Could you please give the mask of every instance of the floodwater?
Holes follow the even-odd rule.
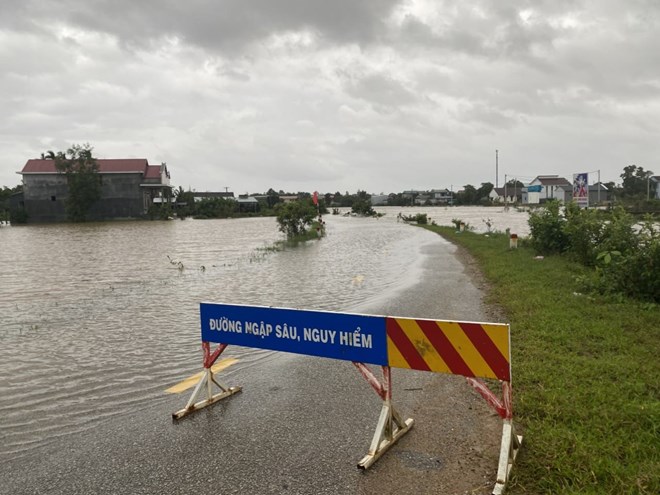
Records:
[[[106,418],[149,406],[165,399],[164,389],[201,369],[199,306],[201,301],[368,313],[368,307],[414,284],[422,270],[424,245],[444,242],[438,235],[396,221],[399,210],[404,214],[426,213],[438,224],[450,225],[453,218],[459,218],[485,233],[484,219],[492,219],[492,230],[525,232],[527,214],[490,208],[378,208],[387,215],[379,219],[326,215],[327,235],[321,242],[312,241],[278,252],[269,248],[282,237],[274,218],[153,222],[123,222],[2,227],[0,240],[0,460],[29,454],[36,447],[97,426]],[[226,354],[241,357],[239,367],[257,365],[272,352],[231,347]]]

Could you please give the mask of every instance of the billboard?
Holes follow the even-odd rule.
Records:
[[[579,207],[583,208],[589,207],[588,182],[588,173],[578,173],[573,175],[573,201],[577,203]]]

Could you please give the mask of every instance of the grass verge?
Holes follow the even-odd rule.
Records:
[[[660,306],[630,301],[617,301],[579,293],[576,276],[590,276],[588,269],[559,257],[535,259],[533,251],[525,246],[510,251],[508,237],[503,234],[480,235],[468,232],[456,233],[452,227],[425,226],[430,230],[463,247],[476,259],[490,284],[487,301],[501,307],[511,324],[514,421],[524,435],[523,446],[513,470],[508,493],[660,494]]]

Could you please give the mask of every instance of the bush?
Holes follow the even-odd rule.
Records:
[[[566,219],[561,215],[560,208],[560,204],[556,201],[550,201],[546,203],[545,208],[530,213],[529,223],[531,236],[531,244],[534,250],[539,254],[547,255],[554,254],[560,254],[564,252],[568,249],[569,243],[568,237],[564,230]]]
[[[588,209],[580,209],[578,205],[574,203],[568,203],[565,209],[565,215],[566,221],[563,226],[563,232],[565,233],[568,243],[567,250],[571,258],[587,266],[591,266],[595,265],[598,254],[602,251],[601,245],[603,240],[604,224],[600,218],[598,210]]]
[[[632,252],[635,250],[637,242],[634,226],[635,222],[634,218],[621,207],[616,207],[612,212],[611,218],[608,222],[604,222],[601,244],[601,251],[617,251],[624,255]]]
[[[585,265],[596,267],[593,285],[587,284],[585,288],[594,289],[602,293],[618,294],[649,302],[660,302],[660,233],[652,218],[648,217],[639,229],[636,229],[633,217],[622,208],[616,208],[608,221],[601,219],[597,210],[582,210],[572,203],[566,206],[563,216],[558,203],[550,201],[544,209],[531,213],[529,221],[531,236],[530,243],[536,252],[543,255],[563,254]],[[593,277],[586,277],[582,282],[586,282]]]
[[[370,199],[363,198],[365,199],[356,199],[353,203],[351,207],[353,213],[360,215],[367,216],[375,216],[376,213],[371,204]]]
[[[428,224],[428,219],[427,214],[425,214],[419,213],[421,214],[417,214],[415,219],[417,223],[417,224],[424,225]]]
[[[28,220],[28,214],[25,208],[18,208],[20,209],[10,210],[10,222],[13,224],[26,224]]]
[[[660,234],[652,221],[647,219],[643,224],[638,234],[631,236],[632,241],[625,251],[603,251],[599,257],[599,265],[597,269],[598,290],[603,293],[619,293],[637,299],[656,303],[660,303]]]
[[[307,228],[312,222],[316,215],[316,209],[310,200],[300,200],[287,203],[278,203],[275,207],[277,221],[279,225],[279,230],[286,234],[288,238],[301,235],[305,233]]]

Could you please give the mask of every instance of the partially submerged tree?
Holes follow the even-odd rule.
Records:
[[[90,208],[101,198],[101,187],[96,160],[92,154],[93,149],[88,143],[83,145],[74,145],[65,152],[52,153],[52,151],[48,152],[46,158],[55,160],[55,166],[59,173],[67,174],[68,193],[65,205],[66,211],[70,220],[76,222],[82,222],[86,220]]]
[[[286,234],[289,238],[297,236],[305,233],[307,228],[315,218],[317,211],[310,199],[306,199],[285,203],[278,203],[275,207],[277,215],[277,221],[279,225],[279,230]]]

